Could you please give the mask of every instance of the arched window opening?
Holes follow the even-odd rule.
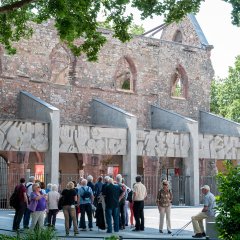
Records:
[[[118,63],[117,68],[115,75],[116,90],[125,91],[133,92],[135,89],[136,73],[136,68],[134,63],[130,57],[126,56],[125,56],[121,58]]]
[[[180,30],[177,30],[174,35],[173,40],[175,42],[182,43],[182,38],[183,40],[182,34]]]
[[[172,96],[175,97],[184,97],[183,94],[183,86],[182,82],[180,78],[177,78],[173,86]]]
[[[176,71],[173,78],[171,89],[171,97],[181,99],[187,99],[188,91],[188,78],[185,71],[181,65],[179,65],[176,69]]]

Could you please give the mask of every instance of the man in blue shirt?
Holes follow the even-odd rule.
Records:
[[[79,188],[78,192],[80,199],[80,210],[81,214],[79,227],[81,231],[86,231],[86,225],[85,216],[85,212],[87,213],[88,221],[88,226],[90,231],[92,231],[93,226],[92,221],[92,204],[94,199],[93,192],[91,188],[92,187],[87,186],[87,180],[85,179],[83,179],[81,183],[83,185]],[[83,197],[86,196],[88,197]],[[90,194],[87,194],[88,193]],[[88,195],[90,196],[87,196]]]

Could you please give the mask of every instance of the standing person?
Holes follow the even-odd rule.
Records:
[[[93,182],[93,177],[94,176],[90,175],[88,176],[87,177],[87,186],[89,186],[92,190],[93,194],[95,194],[95,186]]]
[[[131,189],[130,192],[129,191],[127,199],[129,203],[130,215],[130,222],[131,226],[129,227],[133,228],[134,226],[133,222],[134,218],[133,205],[133,192]],[[135,184],[134,182],[133,186],[133,188]]]
[[[16,207],[15,212],[12,229],[14,231],[16,231],[20,229],[20,224],[23,217],[23,215],[27,207],[28,201],[26,191],[25,183],[25,179],[23,178],[20,179],[20,184],[15,187],[15,191],[17,191],[17,199],[18,203]]]
[[[106,206],[106,188],[108,184],[110,178],[109,176],[105,176],[104,178],[104,182],[102,188],[102,190],[100,196],[100,200],[102,204],[103,213],[105,225],[107,226],[106,217],[106,210],[105,212]]]
[[[135,227],[136,228],[131,231],[144,231],[144,199],[146,198],[147,194],[146,188],[141,182],[141,176],[137,175],[139,176],[136,176],[136,182],[133,188],[133,209],[135,221],[136,222]]]
[[[32,192],[33,191],[32,186],[35,182],[35,178],[34,176],[30,176],[29,178],[29,182],[26,185],[27,192],[28,202],[29,204],[30,196]],[[31,212],[27,207],[24,213],[24,217],[23,222],[24,229],[28,229],[29,228],[29,224]]]
[[[92,187],[87,186],[87,181],[88,180],[84,179],[82,181],[82,187],[79,188],[80,204],[80,212],[81,212],[79,228],[82,230],[80,231],[86,231],[86,225],[85,216],[85,212],[87,213],[88,221],[88,226],[90,231],[92,231],[93,226],[92,221],[92,204],[94,199],[93,192],[91,188]]]
[[[98,199],[100,195],[100,194],[102,191],[103,182],[103,178],[101,175],[98,179],[98,180],[95,184],[95,190],[94,199],[94,203],[95,207],[97,207]]]
[[[45,193],[46,194],[47,194],[51,191],[52,187],[52,184],[50,183],[48,183],[47,186]],[[46,215],[44,221],[44,226],[49,226],[48,219],[48,212],[46,212]]]
[[[114,226],[114,232],[119,232],[119,198],[123,191],[122,190],[119,185],[115,184],[113,184],[113,179],[109,177],[108,184],[106,187],[105,192],[106,199],[105,197],[106,204],[106,208],[105,210],[106,214],[107,228],[107,233],[112,233],[112,218],[113,216]]]
[[[32,186],[33,191],[30,196],[30,206],[32,201],[36,202],[36,206],[35,209],[31,209],[32,213],[31,212],[32,219],[30,229],[34,229],[38,223],[38,227],[41,228],[44,226],[44,216],[46,208],[46,198],[47,198],[45,194],[42,194],[40,186],[38,183],[34,183]]]
[[[173,196],[168,187],[169,185],[167,180],[163,180],[162,184],[162,188],[158,191],[156,203],[157,203],[158,208],[160,215],[159,233],[163,233],[163,228],[165,213],[166,215],[166,222],[167,226],[168,234],[171,234],[172,233],[171,228],[171,220],[170,216],[171,212],[171,205],[173,197]]]
[[[58,207],[58,203],[60,196],[60,194],[58,192],[58,186],[55,184],[53,184],[50,191],[47,193],[47,197],[48,201],[47,200],[48,210],[48,215],[47,213],[48,221],[48,226],[53,228],[54,229],[55,229],[56,217],[57,213],[59,212]]]
[[[71,216],[73,222],[74,230],[74,235],[75,235],[79,234],[78,229],[76,218],[76,215],[75,204],[77,204],[77,194],[75,189],[74,188],[74,183],[70,181],[70,182],[67,183],[66,190],[65,188],[62,192],[62,196],[64,197],[63,206],[63,212],[65,220],[65,229],[67,237],[69,234],[69,216]]]
[[[126,188],[125,184],[122,183],[122,176],[121,174],[117,174],[116,178],[117,186],[118,184],[121,189],[122,189],[122,193],[119,198],[119,227],[121,230],[125,229],[125,208],[126,192]]]
[[[80,212],[80,208],[78,204],[75,204],[76,218],[77,224],[78,226],[78,217]],[[77,194],[77,203],[79,203],[78,189],[76,181],[73,180],[72,182],[74,183],[74,188]],[[69,227],[71,230],[72,223],[72,219],[70,214],[69,219]]]
[[[125,195],[125,199],[124,197],[125,201],[124,209],[125,221],[125,226],[128,226],[129,217],[128,213],[128,209],[129,203],[128,194],[132,191],[127,185],[126,187],[125,180],[126,179],[122,178],[122,184],[124,184],[126,188]]]
[[[210,187],[207,185],[203,185],[205,186],[201,187],[202,192],[204,195],[204,206],[201,212],[194,216],[192,216],[192,222],[195,235],[191,236],[194,238],[201,238],[206,236],[204,229],[203,223],[203,219],[205,219],[209,217],[214,217],[215,215],[215,210],[214,210],[216,206],[215,197],[210,191]]]

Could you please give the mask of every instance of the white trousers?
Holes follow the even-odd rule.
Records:
[[[194,231],[194,233],[202,233],[204,232],[203,219],[205,219],[209,216],[204,212],[199,212],[201,213],[196,214],[198,215],[192,216],[192,223]]]
[[[45,211],[34,211],[36,212],[32,212],[31,215],[32,219],[30,229],[34,229],[37,223],[38,223],[38,225],[41,229],[44,225],[44,219]]]
[[[160,217],[159,230],[163,230],[164,218],[166,214],[166,218],[167,230],[170,231],[171,231],[171,220],[170,216],[171,212],[171,205],[167,207],[161,207],[159,206]]]

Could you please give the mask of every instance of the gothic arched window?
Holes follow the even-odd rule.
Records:
[[[132,59],[126,55],[119,60],[115,74],[115,82],[117,90],[128,91],[135,91],[136,72],[136,68],[134,63]]]
[[[186,99],[187,99],[188,95],[188,78],[185,71],[183,67],[179,64],[177,68],[176,67],[176,71],[174,74],[171,87],[171,97],[175,98]]]

